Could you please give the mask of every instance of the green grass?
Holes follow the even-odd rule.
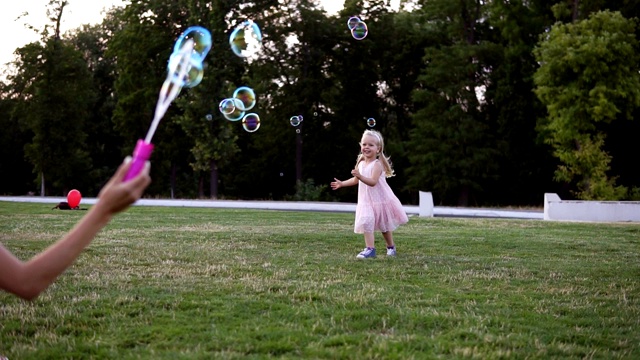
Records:
[[[222,359],[305,358],[321,359],[528,358],[563,358],[640,359],[640,224],[594,224],[512,220],[415,218],[394,233],[399,254],[396,258],[386,258],[383,250],[376,260],[355,260],[355,255],[364,247],[363,237],[352,232],[353,214],[148,207],[135,207],[117,217],[105,228],[78,261],[35,302],[26,302],[0,291],[0,354],[12,359],[83,358],[126,359]],[[29,258],[64,235],[85,212],[50,210],[51,204],[0,203],[0,241],[20,258]],[[375,239],[381,251],[384,243],[379,233]]]

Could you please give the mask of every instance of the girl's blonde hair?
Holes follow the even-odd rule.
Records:
[[[377,141],[377,146],[379,147],[380,151],[378,158],[383,166],[384,171],[386,178],[391,177],[395,175],[391,162],[389,157],[384,154],[384,142],[383,137],[381,133],[375,130],[365,130],[362,137],[369,136],[374,137]],[[358,166],[359,162],[363,161],[364,156],[361,151],[357,158],[356,167]]]

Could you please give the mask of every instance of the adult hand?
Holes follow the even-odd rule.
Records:
[[[126,182],[122,182],[131,165],[131,157],[127,157],[123,163],[119,167],[117,171],[101,190],[98,196],[98,201],[96,206],[109,214],[114,214],[120,212],[128,207],[142,196],[144,191],[151,181],[149,174],[150,168],[150,161],[146,162],[144,167],[140,173],[134,178]]]

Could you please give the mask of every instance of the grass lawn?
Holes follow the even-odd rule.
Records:
[[[358,260],[354,257],[364,246],[363,236],[352,233],[353,214],[187,208],[135,207],[116,217],[72,267],[38,299],[29,303],[0,291],[0,354],[12,359],[83,358],[126,359],[255,359],[278,358],[346,359],[505,358],[563,358],[640,359],[640,224],[559,223],[530,220],[426,218],[413,217],[394,233],[399,256],[386,259],[383,238],[377,233],[378,259]],[[0,203],[0,242],[22,259],[29,258],[64,235],[85,212],[51,210],[52,204]]]

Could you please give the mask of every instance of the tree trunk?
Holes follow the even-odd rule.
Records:
[[[41,172],[41,188],[40,193],[42,197],[46,196],[45,191],[45,179],[44,174],[45,173]]]
[[[218,197],[218,172],[216,160],[212,159],[210,162],[210,198],[213,199],[217,199]]]
[[[204,181],[203,176],[200,175],[199,177],[198,192],[198,198],[204,198]]]
[[[175,197],[176,177],[177,167],[175,163],[173,161],[171,165],[170,183],[170,187],[171,199],[174,199]]]
[[[463,185],[459,192],[458,205],[461,206],[465,206],[465,207],[469,205],[469,199],[470,191],[469,186],[465,185]]]
[[[302,121],[296,129],[296,185],[298,182],[302,182],[302,129],[303,125]]]

